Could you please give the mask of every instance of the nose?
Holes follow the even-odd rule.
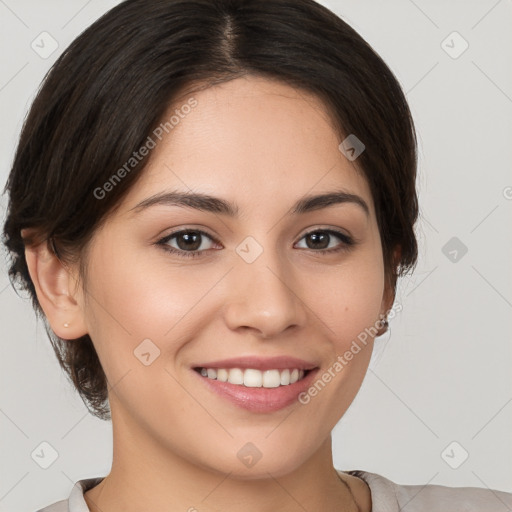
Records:
[[[301,296],[300,283],[293,269],[272,250],[266,249],[254,262],[248,263],[240,259],[229,274],[229,281],[227,285],[226,298],[224,309],[225,320],[230,329],[237,331],[252,331],[260,338],[265,339],[275,337],[287,330],[292,330],[304,325],[306,318],[306,306]]]

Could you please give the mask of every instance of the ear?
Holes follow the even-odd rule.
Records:
[[[77,279],[48,246],[48,241],[33,246],[25,245],[25,255],[30,276],[34,285],[39,302],[55,334],[62,339],[77,339],[87,333],[82,309],[76,299]],[[23,239],[28,235],[28,230],[24,228],[21,232]]]
[[[391,308],[394,302],[395,294],[392,283],[387,280],[386,279],[386,283],[383,296],[380,314],[387,316],[387,314]]]
[[[392,308],[395,298],[395,293],[394,284],[389,280],[391,279],[386,279],[385,287],[381,307],[381,314],[386,315],[388,311]],[[401,251],[401,247],[397,246],[393,251],[393,255],[394,267],[400,261]]]

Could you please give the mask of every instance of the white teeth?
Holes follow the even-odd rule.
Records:
[[[280,372],[277,370],[268,370],[263,373],[263,387],[268,388],[272,388],[279,387],[281,383],[280,382]]]
[[[280,384],[283,385],[289,385],[290,383],[290,370],[288,369],[284,369],[280,374]]]
[[[201,368],[200,372],[202,376],[212,379],[237,385],[243,385],[247,387],[254,387],[275,388],[280,386],[284,386],[292,384],[303,378],[305,374],[305,370],[293,369],[288,369],[282,370],[274,369],[263,371],[255,369],[247,369],[243,370],[239,368],[235,368],[225,369]]]
[[[226,369],[218,369],[217,372],[217,380],[224,382],[227,382],[229,377],[228,372]]]
[[[261,371],[253,369],[246,369],[244,372],[244,385],[247,387],[262,387],[263,377]]]
[[[244,372],[240,369],[237,368],[233,368],[228,370],[228,382],[232,384],[243,385],[244,383]]]

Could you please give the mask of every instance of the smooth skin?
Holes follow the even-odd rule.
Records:
[[[84,496],[92,512],[186,511],[265,512],[357,510],[352,492],[361,511],[371,511],[371,494],[366,482],[345,473],[341,482],[332,466],[331,431],[357,395],[367,370],[373,347],[373,339],[306,405],[297,403],[273,413],[258,413],[245,410],[209,390],[190,367],[196,362],[244,356],[294,356],[316,363],[320,377],[355,339],[391,308],[394,296],[385,285],[382,247],[371,193],[363,174],[337,149],[341,142],[322,103],[315,96],[273,80],[249,75],[193,94],[198,104],[152,151],[148,167],[117,210],[95,234],[88,255],[88,277],[83,294],[76,267],[67,268],[43,245],[25,250],[29,268],[41,304],[55,334],[70,341],[89,333],[109,382],[109,398],[112,414],[114,452],[111,473]],[[169,190],[209,194],[235,203],[239,210],[237,217],[172,205],[158,205],[139,211],[133,208],[147,197]],[[354,202],[345,202],[296,215],[289,213],[294,203],[303,197],[342,189],[358,196],[368,205],[369,213]],[[184,228],[206,230],[194,257],[186,257],[189,244],[178,236],[166,243],[181,254],[168,253],[157,241]],[[264,250],[254,262],[248,264],[235,250],[250,235]],[[133,353],[144,339],[151,339],[161,354],[147,367]],[[358,241],[350,247],[333,234],[322,247],[306,234],[331,228]],[[251,469],[242,464],[236,453],[249,441],[263,454]],[[186,103],[186,95],[170,111]],[[343,250],[326,254],[323,248]]]

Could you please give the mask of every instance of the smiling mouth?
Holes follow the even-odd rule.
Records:
[[[234,385],[253,388],[276,388],[293,384],[301,380],[309,374],[311,370],[296,369],[274,369],[262,370],[248,368],[244,369],[240,368],[211,368],[197,367],[193,369],[205,378],[222,382],[227,382]]]

